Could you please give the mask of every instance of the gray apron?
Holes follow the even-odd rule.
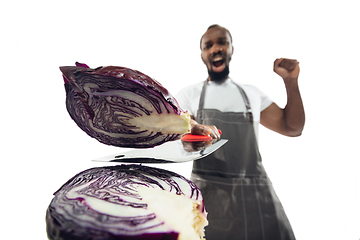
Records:
[[[194,161],[191,179],[200,189],[203,195],[205,207],[208,214],[209,225],[205,229],[205,236],[207,240],[219,240],[223,239],[230,240],[234,239],[239,240],[286,240],[295,239],[291,226],[280,202],[264,169],[258,147],[253,124],[253,117],[249,101],[243,89],[237,86],[245,104],[246,112],[224,112],[214,109],[204,109],[204,103],[207,81],[205,81],[200,98],[198,112],[195,120],[199,123],[209,125],[214,125],[222,130],[222,138],[230,140],[223,147],[207,157],[200,160]]]

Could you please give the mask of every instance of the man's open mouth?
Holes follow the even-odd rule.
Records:
[[[224,59],[221,57],[217,57],[213,60],[213,64],[215,67],[219,67],[224,64]]]

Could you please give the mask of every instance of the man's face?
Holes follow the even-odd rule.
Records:
[[[230,36],[226,29],[219,27],[213,27],[206,32],[203,36],[201,43],[201,57],[208,70],[210,80],[215,81],[221,81],[227,78],[229,73],[229,63],[231,59],[233,52],[233,48]]]

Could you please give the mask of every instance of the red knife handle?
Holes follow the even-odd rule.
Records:
[[[208,141],[212,140],[212,136],[202,135],[187,134],[185,135],[180,139],[183,141],[191,142],[202,141]],[[219,134],[221,135],[222,133],[220,129],[218,129]]]

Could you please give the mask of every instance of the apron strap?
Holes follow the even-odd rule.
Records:
[[[200,96],[199,105],[197,113],[196,121],[201,124],[203,123],[204,115],[204,105],[206,89],[208,81],[208,79],[204,81],[204,82]],[[250,102],[244,90],[239,85],[234,82],[233,82],[237,87],[244,101],[246,112],[243,114],[246,114],[249,119],[250,122],[253,122],[253,117]]]
[[[197,116],[196,121],[201,124],[203,123],[204,115],[204,104],[206,88],[207,84],[207,80],[205,80],[203,85],[200,97],[198,110],[197,112]]]
[[[238,84],[234,83],[238,88],[241,94],[245,104],[246,110],[246,114],[249,119],[250,122],[253,123],[253,116],[251,107],[250,102],[245,92]]]

